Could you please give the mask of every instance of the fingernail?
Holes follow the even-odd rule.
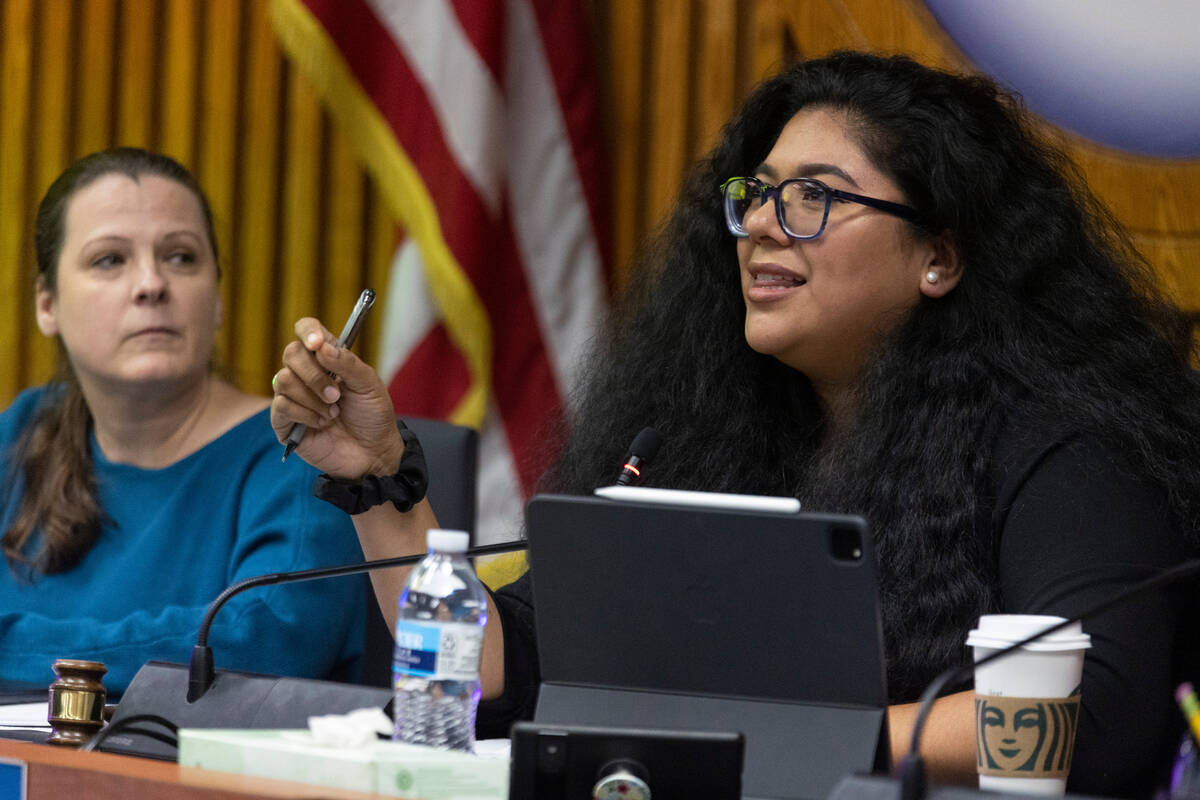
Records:
[[[326,401],[330,403],[336,402],[340,398],[340,393],[336,387],[332,386],[327,386],[323,392],[323,396]]]
[[[318,333],[314,332],[309,334],[306,340],[307,345],[314,348],[321,344],[323,337]]]
[[[328,414],[331,420],[339,416],[340,412],[340,407],[336,405],[331,405],[328,410]]]

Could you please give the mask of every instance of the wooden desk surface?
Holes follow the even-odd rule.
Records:
[[[0,739],[0,758],[25,762],[27,766],[27,800],[59,800],[63,798],[86,798],[94,800],[258,800],[280,798],[318,800],[374,800],[383,796],[180,766],[174,763],[95,752],[84,752],[47,745]]]

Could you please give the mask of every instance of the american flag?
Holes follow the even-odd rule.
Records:
[[[366,162],[404,235],[396,251],[385,296],[384,338],[379,365],[398,413],[448,419],[482,431],[477,544],[509,538],[517,529],[523,504],[546,461],[534,448],[545,425],[561,416],[577,368],[606,304],[607,282],[602,243],[608,241],[603,187],[607,178],[587,16],[577,0],[273,0],[272,17],[285,47],[313,83]]]

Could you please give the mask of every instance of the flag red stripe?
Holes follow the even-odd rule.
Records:
[[[470,374],[466,361],[451,340],[444,326],[437,323],[410,353],[390,381],[388,389],[396,412],[436,419],[445,419],[451,414],[470,385]]]
[[[609,196],[609,160],[602,136],[596,135],[602,128],[598,92],[594,78],[595,62],[590,35],[593,27],[582,3],[563,2],[559,0],[531,0],[542,42],[554,44],[544,48],[579,176],[592,223],[594,239],[601,258],[601,267],[608,286],[611,261],[611,223]]]
[[[512,450],[521,485],[527,494],[531,492],[546,465],[532,458],[532,454],[540,450],[540,436],[546,423],[559,417],[562,411],[558,382],[543,342],[507,214],[500,228],[502,236],[497,242],[499,259],[508,267],[504,280],[490,280],[478,288],[491,317],[495,347],[493,355],[494,392]]]
[[[506,20],[505,3],[494,0],[452,0],[451,4],[466,36],[487,66],[498,88],[504,86],[504,64]]]

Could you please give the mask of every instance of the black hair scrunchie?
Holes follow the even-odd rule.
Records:
[[[389,476],[365,475],[358,479],[341,479],[322,474],[317,477],[313,486],[313,496],[328,502],[353,516],[390,500],[400,513],[407,512],[425,497],[428,484],[427,469],[422,447],[416,435],[399,419],[398,425],[405,447],[397,472]]]

